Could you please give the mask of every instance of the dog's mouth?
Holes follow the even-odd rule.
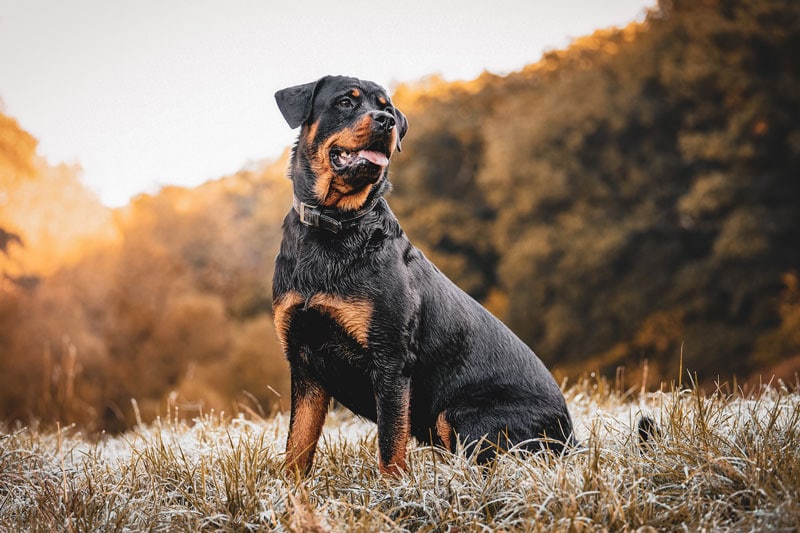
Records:
[[[384,168],[388,166],[389,162],[389,151],[385,143],[377,142],[361,149],[351,150],[340,147],[334,147],[330,152],[330,160],[333,167],[338,173],[348,169],[364,165],[373,165],[380,168]]]

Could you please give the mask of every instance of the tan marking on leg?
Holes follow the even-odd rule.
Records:
[[[372,303],[367,300],[354,298],[345,299],[334,295],[321,293],[313,296],[310,300],[308,306],[330,317],[335,321],[364,348],[368,347],[369,330],[373,309]]]
[[[276,333],[285,353],[288,348],[288,343],[287,339],[293,313],[296,307],[302,304],[304,300],[300,294],[294,291],[290,291],[273,301],[273,315]]]
[[[453,451],[452,442],[453,429],[451,424],[445,419],[445,411],[439,412],[436,422],[436,431],[442,442],[444,447],[450,451]]]
[[[286,448],[286,459],[285,463],[287,472],[302,475],[306,475],[310,469],[327,412],[330,401],[330,395],[321,388],[314,387],[302,397],[297,399],[292,411],[292,416]]]
[[[387,464],[383,461],[382,456],[379,450],[379,468],[382,475],[399,476],[403,471],[407,471],[406,458],[406,450],[408,442],[410,438],[410,390],[405,390],[403,398],[403,406],[401,410],[402,416],[397,422],[397,426],[394,428],[395,432],[393,436],[392,449],[392,454]]]

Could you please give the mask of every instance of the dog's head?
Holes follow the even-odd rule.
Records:
[[[309,199],[321,206],[338,208],[347,211],[358,210],[365,202],[373,186],[385,178],[389,161],[395,150],[400,150],[400,143],[407,130],[407,121],[404,115],[393,106],[385,90],[375,83],[343,76],[326,76],[317,81],[280,90],[275,95],[278,106],[291,128],[302,126],[294,154],[292,174],[296,189]]]

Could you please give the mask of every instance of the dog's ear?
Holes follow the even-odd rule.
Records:
[[[292,129],[296,128],[301,125],[308,119],[311,114],[314,96],[316,92],[317,87],[323,79],[317,81],[290,87],[280,90],[275,93],[275,98],[279,108],[283,116]]]
[[[401,141],[406,134],[408,130],[408,122],[404,114],[398,109],[395,106],[392,111],[395,117],[396,122],[398,131],[397,146],[398,152],[402,152]]]

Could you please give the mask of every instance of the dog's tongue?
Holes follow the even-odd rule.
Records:
[[[367,150],[362,150],[357,153],[357,157],[363,158],[378,166],[383,167],[388,165],[389,161],[385,154],[379,152]]]

